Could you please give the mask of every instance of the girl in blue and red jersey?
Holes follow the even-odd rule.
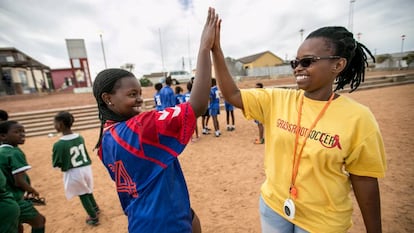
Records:
[[[141,86],[132,73],[121,69],[106,69],[99,73],[94,81],[93,92],[98,105],[100,119],[102,123],[99,139],[96,148],[101,159],[115,183],[122,207],[128,218],[128,232],[133,233],[162,232],[166,233],[201,232],[200,224],[197,217],[191,209],[188,190],[180,164],[177,158],[187,145],[195,128],[196,118],[204,113],[207,107],[210,89],[211,77],[211,60],[210,53],[213,45],[215,33],[215,27],[218,21],[218,17],[215,13],[214,9],[210,8],[201,38],[197,62],[197,74],[189,101],[161,111],[154,110],[146,112],[141,112],[141,107],[143,103]]]

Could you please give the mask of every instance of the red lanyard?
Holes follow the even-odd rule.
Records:
[[[297,198],[297,190],[295,186],[295,183],[298,171],[299,165],[303,150],[310,133],[316,125],[319,120],[320,120],[335,96],[335,93],[333,92],[328,101],[323,108],[316,118],[315,120],[307,131],[304,137],[304,140],[301,148],[297,156],[296,157],[299,140],[300,128],[303,104],[304,99],[304,95],[301,96],[297,123],[296,136],[295,140],[293,166],[292,173],[290,190],[289,192],[292,198],[295,199]]]

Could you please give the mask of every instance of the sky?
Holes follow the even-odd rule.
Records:
[[[128,63],[135,64],[133,72],[138,78],[145,74],[182,69],[189,71],[195,69],[198,49],[202,30],[209,6],[214,7],[222,20],[221,41],[224,55],[236,59],[266,51],[270,51],[283,59],[288,60],[295,58],[297,49],[309,33],[323,26],[344,26],[354,33],[354,37],[367,46],[374,55],[414,50],[414,0],[240,0],[126,0],[120,1],[108,0],[0,0],[0,47],[14,47],[53,69],[70,67],[69,57],[66,45],[66,39],[84,39],[92,77],[105,68],[118,68]]]

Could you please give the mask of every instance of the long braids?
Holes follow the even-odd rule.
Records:
[[[123,78],[128,77],[135,77],[131,72],[121,69],[107,69],[100,72],[95,79],[93,85],[93,93],[96,100],[99,112],[99,117],[101,125],[100,126],[100,132],[97,144],[96,143],[95,149],[99,148],[101,144],[104,125],[107,120],[111,120],[117,122],[126,121],[128,118],[117,114],[109,109],[107,104],[102,98],[102,93],[114,93],[117,88],[117,81]]]
[[[368,53],[375,63],[375,58],[367,47],[357,41],[353,38],[353,34],[343,27],[335,26],[329,27],[324,27],[317,30],[311,33],[306,39],[310,38],[321,37],[326,38],[333,47],[334,55],[342,57],[347,60],[347,65],[343,71],[337,77],[335,82],[336,86],[335,91],[343,89],[345,85],[350,84],[351,92],[355,91],[359,86],[361,82],[364,82],[365,72],[365,67],[368,66],[367,55]]]

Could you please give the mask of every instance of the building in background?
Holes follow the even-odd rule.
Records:
[[[247,56],[238,59],[234,59],[229,57],[225,57],[225,61],[231,75],[237,79],[241,77],[250,77],[273,76],[291,74],[291,70],[290,65],[270,51],[266,51]],[[215,75],[213,71],[213,78]]]
[[[83,39],[66,39],[66,43],[69,57],[72,70],[72,77],[74,77],[73,81],[76,88],[85,87],[91,87],[91,82],[92,84],[91,78],[86,50],[85,44]]]
[[[45,92],[53,88],[53,84],[50,73],[50,68],[15,48],[10,47],[8,48],[0,48],[0,73],[1,77],[0,84],[0,95],[7,95],[26,94],[40,92]]]
[[[60,68],[58,69],[51,69],[51,75],[53,80],[53,84],[55,88],[56,91],[71,91],[75,88],[74,83],[74,79],[73,72],[72,68]]]
[[[71,67],[69,68],[60,68],[51,70],[51,75],[53,80],[54,86],[56,91],[74,91],[82,89],[89,89],[85,91],[90,91],[91,85],[92,83],[89,66],[85,44],[83,39],[66,39],[66,44],[68,52],[69,60]]]

